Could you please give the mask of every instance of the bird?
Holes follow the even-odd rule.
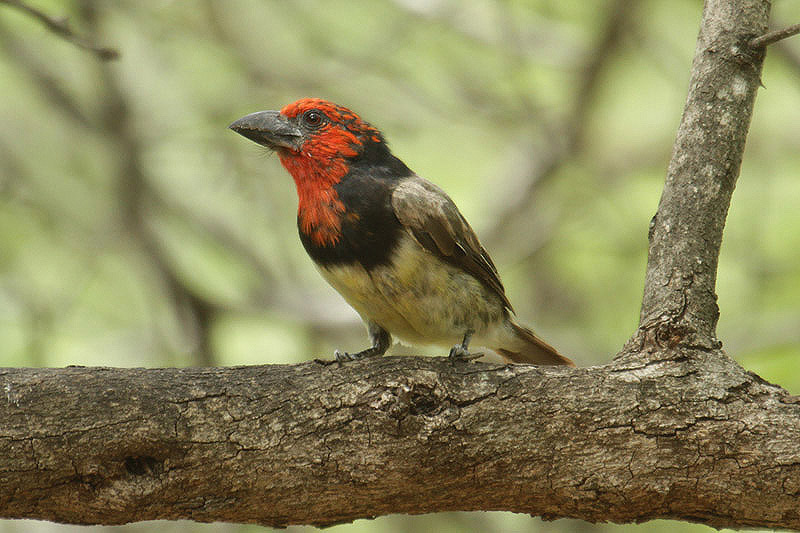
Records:
[[[296,185],[298,200],[297,223],[301,243],[325,280],[355,309],[365,323],[371,346],[358,352],[335,351],[335,358],[340,362],[385,355],[395,338],[412,345],[435,345],[450,349],[450,358],[473,359],[484,354],[468,352],[470,343],[494,350],[508,362],[544,365],[575,365],[531,330],[518,323],[495,264],[451,198],[440,187],[418,175],[392,153],[382,133],[350,109],[320,98],[303,98],[276,110],[260,111],[246,115],[230,124],[229,129],[275,152]]]

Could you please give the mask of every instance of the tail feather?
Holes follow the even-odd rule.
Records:
[[[557,350],[538,337],[529,329],[516,323],[515,321],[509,319],[508,322],[515,337],[512,348],[506,347],[495,349],[499,354],[505,358],[517,363],[525,363],[541,365],[562,365],[575,366],[575,364],[569,359],[560,354]]]

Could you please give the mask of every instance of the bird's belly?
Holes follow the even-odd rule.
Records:
[[[365,320],[373,321],[400,339],[413,344],[432,344],[448,346],[460,342],[466,331],[474,331],[477,340],[485,336],[505,318],[506,312],[501,299],[471,275],[443,261],[423,248],[414,238],[406,234],[400,240],[387,265],[377,266],[368,271],[359,264],[319,267],[323,276]]]

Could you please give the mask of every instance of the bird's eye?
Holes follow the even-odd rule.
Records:
[[[314,110],[310,110],[303,114],[303,121],[308,127],[316,128],[322,125],[324,119],[322,114],[318,111]]]

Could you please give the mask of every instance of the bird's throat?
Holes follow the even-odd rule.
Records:
[[[281,162],[294,179],[298,195],[298,220],[299,230],[310,237],[317,246],[335,246],[341,235],[341,222],[345,207],[333,186],[340,182],[349,169],[346,162],[338,158],[322,159],[314,158],[302,153],[282,151],[278,154]]]

